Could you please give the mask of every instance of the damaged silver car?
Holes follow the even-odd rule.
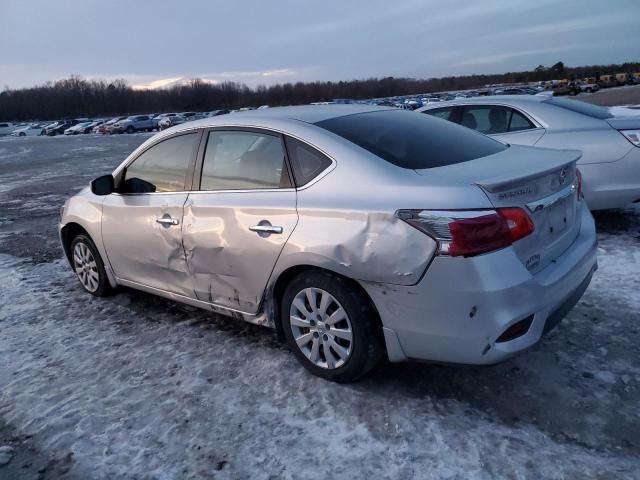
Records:
[[[353,381],[368,371],[385,355],[393,362],[412,360],[492,365],[532,346],[568,312],[584,293],[596,268],[596,238],[593,220],[582,199],[580,176],[575,164],[581,153],[505,145],[464,127],[422,114],[381,107],[349,105],[328,105],[269,109],[204,119],[164,130],[141,145],[111,174],[99,178],[65,203],[59,228],[63,248],[84,289],[101,297],[123,285],[276,329],[305,367],[316,375],[337,381]]]

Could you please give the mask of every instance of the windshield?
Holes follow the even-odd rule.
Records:
[[[563,98],[558,98],[554,97],[545,101],[555,106],[588,116],[593,118],[602,119],[612,118],[613,117],[607,108],[580,101]]]
[[[454,123],[418,113],[399,110],[384,110],[350,115],[334,118],[316,123],[317,125],[338,135],[356,144],[383,159],[397,166],[409,169],[426,169],[460,163],[494,154],[508,148],[503,144],[483,135]]]

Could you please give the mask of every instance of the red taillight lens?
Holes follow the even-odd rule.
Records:
[[[514,242],[532,233],[534,229],[533,223],[528,215],[520,208],[502,208],[497,210],[499,215],[505,220],[510,232],[511,241]]]
[[[576,181],[577,185],[576,186],[577,192],[577,196],[578,200],[582,199],[583,198],[582,185],[582,175],[579,169],[576,169]]]
[[[511,235],[508,226],[502,217],[497,214],[491,214],[473,218],[459,219],[449,223],[449,229],[452,237],[447,253],[451,256],[471,256],[503,248],[512,244]]]
[[[438,211],[416,210],[402,210],[397,213],[399,217],[416,228],[438,240],[439,246],[438,254],[454,256],[472,256],[493,251],[510,246],[514,242],[528,235],[534,231],[534,225],[525,211],[520,208],[501,208],[496,210],[470,211]]]

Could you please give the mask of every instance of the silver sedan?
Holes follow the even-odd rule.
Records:
[[[593,220],[582,199],[580,178],[575,165],[580,153],[506,145],[463,127],[422,114],[379,107],[334,105],[267,109],[191,122],[160,132],[135,150],[113,173],[97,179],[65,203],[59,228],[63,248],[83,288],[102,297],[121,284],[278,330],[302,364],[314,374],[337,381],[352,381],[368,371],[384,354],[392,361],[420,360],[492,365],[532,346],[572,308],[587,287],[596,266],[596,238]]]
[[[616,117],[606,108],[571,99],[531,95],[518,95],[471,98],[427,106],[418,110],[465,126],[511,144],[581,150],[583,154],[577,164],[584,178],[584,195],[591,210],[623,208],[640,200],[640,111],[636,117]]]

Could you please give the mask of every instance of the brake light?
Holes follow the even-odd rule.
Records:
[[[582,175],[579,169],[576,168],[576,185],[577,197],[579,201],[583,198],[582,185]]]
[[[520,208],[501,208],[494,210],[470,211],[439,211],[417,210],[402,210],[397,213],[399,217],[414,227],[429,235],[438,241],[438,253],[443,255],[468,257],[501,249],[510,246],[516,241],[528,235],[534,231],[534,225],[525,211]]]

